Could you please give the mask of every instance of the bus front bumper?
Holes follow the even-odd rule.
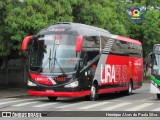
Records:
[[[156,93],[157,94],[158,93],[159,95],[160,91],[160,88],[156,85],[153,83],[151,83],[150,88],[150,93]]]
[[[41,91],[43,90],[39,91],[41,90],[28,90],[28,94],[32,96],[47,96],[62,97],[81,97],[86,96],[90,94],[90,91],[89,90],[85,91],[81,91],[71,92],[66,92],[62,91],[64,92],[60,91],[47,90],[43,91],[45,90]]]

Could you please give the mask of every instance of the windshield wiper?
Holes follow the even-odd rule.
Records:
[[[50,48],[49,58],[47,58],[47,59],[44,63],[42,67],[39,68],[38,73],[44,69],[45,69],[45,66],[48,65],[49,62],[49,69],[51,69],[51,64],[52,60],[51,55],[51,50]]]
[[[66,75],[63,69],[57,59],[55,57],[55,60],[57,63],[60,69],[64,76],[65,75]]]
[[[51,50],[50,48],[49,59],[48,57],[49,61],[49,70],[51,66],[51,59],[52,61],[51,56]]]
[[[66,75],[63,69],[57,59],[56,56],[57,49],[55,49],[54,62],[53,66],[54,65],[55,68],[55,62],[57,62],[57,66],[58,65],[60,69],[64,76],[65,75]]]

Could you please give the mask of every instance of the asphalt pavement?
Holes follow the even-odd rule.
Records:
[[[154,94],[150,94],[149,92],[149,88],[150,84],[145,82],[141,88],[133,91],[133,94],[129,96],[123,96],[112,94],[106,94],[109,96],[100,96],[98,100],[96,101],[85,101],[83,98],[79,99],[75,99],[59,98],[57,101],[53,102],[47,100],[49,99],[42,97],[31,97],[27,95],[27,89],[25,88],[8,88],[0,89],[0,111],[44,111],[48,112],[52,111],[54,112],[59,111],[57,112],[61,111],[68,115],[72,113],[67,113],[67,111],[99,111],[99,113],[106,111],[121,111],[125,112],[126,110],[129,111],[156,111],[160,111],[159,102]],[[85,119],[92,120],[98,120],[96,119],[103,120],[114,120],[118,118],[116,117],[83,117],[83,113],[80,117],[54,117],[54,119],[55,120],[57,119],[60,120],[68,120],[72,119],[81,120]],[[122,120],[138,120],[138,118],[136,117],[120,117],[117,119]],[[153,120],[157,120],[160,118],[156,117],[142,117],[140,119],[146,120],[155,119]],[[26,118],[26,120],[30,120],[34,119],[35,120],[40,119],[42,118]],[[53,118],[49,117],[45,118],[46,119],[51,119],[53,120]],[[14,118],[16,120],[20,118]]]

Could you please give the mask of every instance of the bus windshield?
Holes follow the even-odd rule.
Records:
[[[154,74],[159,75],[160,75],[160,54],[155,54],[155,58],[153,62],[153,70]]]
[[[72,35],[66,35],[68,34],[61,35],[63,34],[59,35],[51,34],[53,35],[44,35],[35,39],[34,40],[31,47],[30,56],[30,70],[35,72],[52,73],[59,73],[74,72],[77,68],[77,64],[79,59],[78,55],[79,54],[75,52],[75,42],[76,36]]]

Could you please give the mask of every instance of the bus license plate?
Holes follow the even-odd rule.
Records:
[[[46,90],[47,93],[53,93],[55,91],[53,90]]]

